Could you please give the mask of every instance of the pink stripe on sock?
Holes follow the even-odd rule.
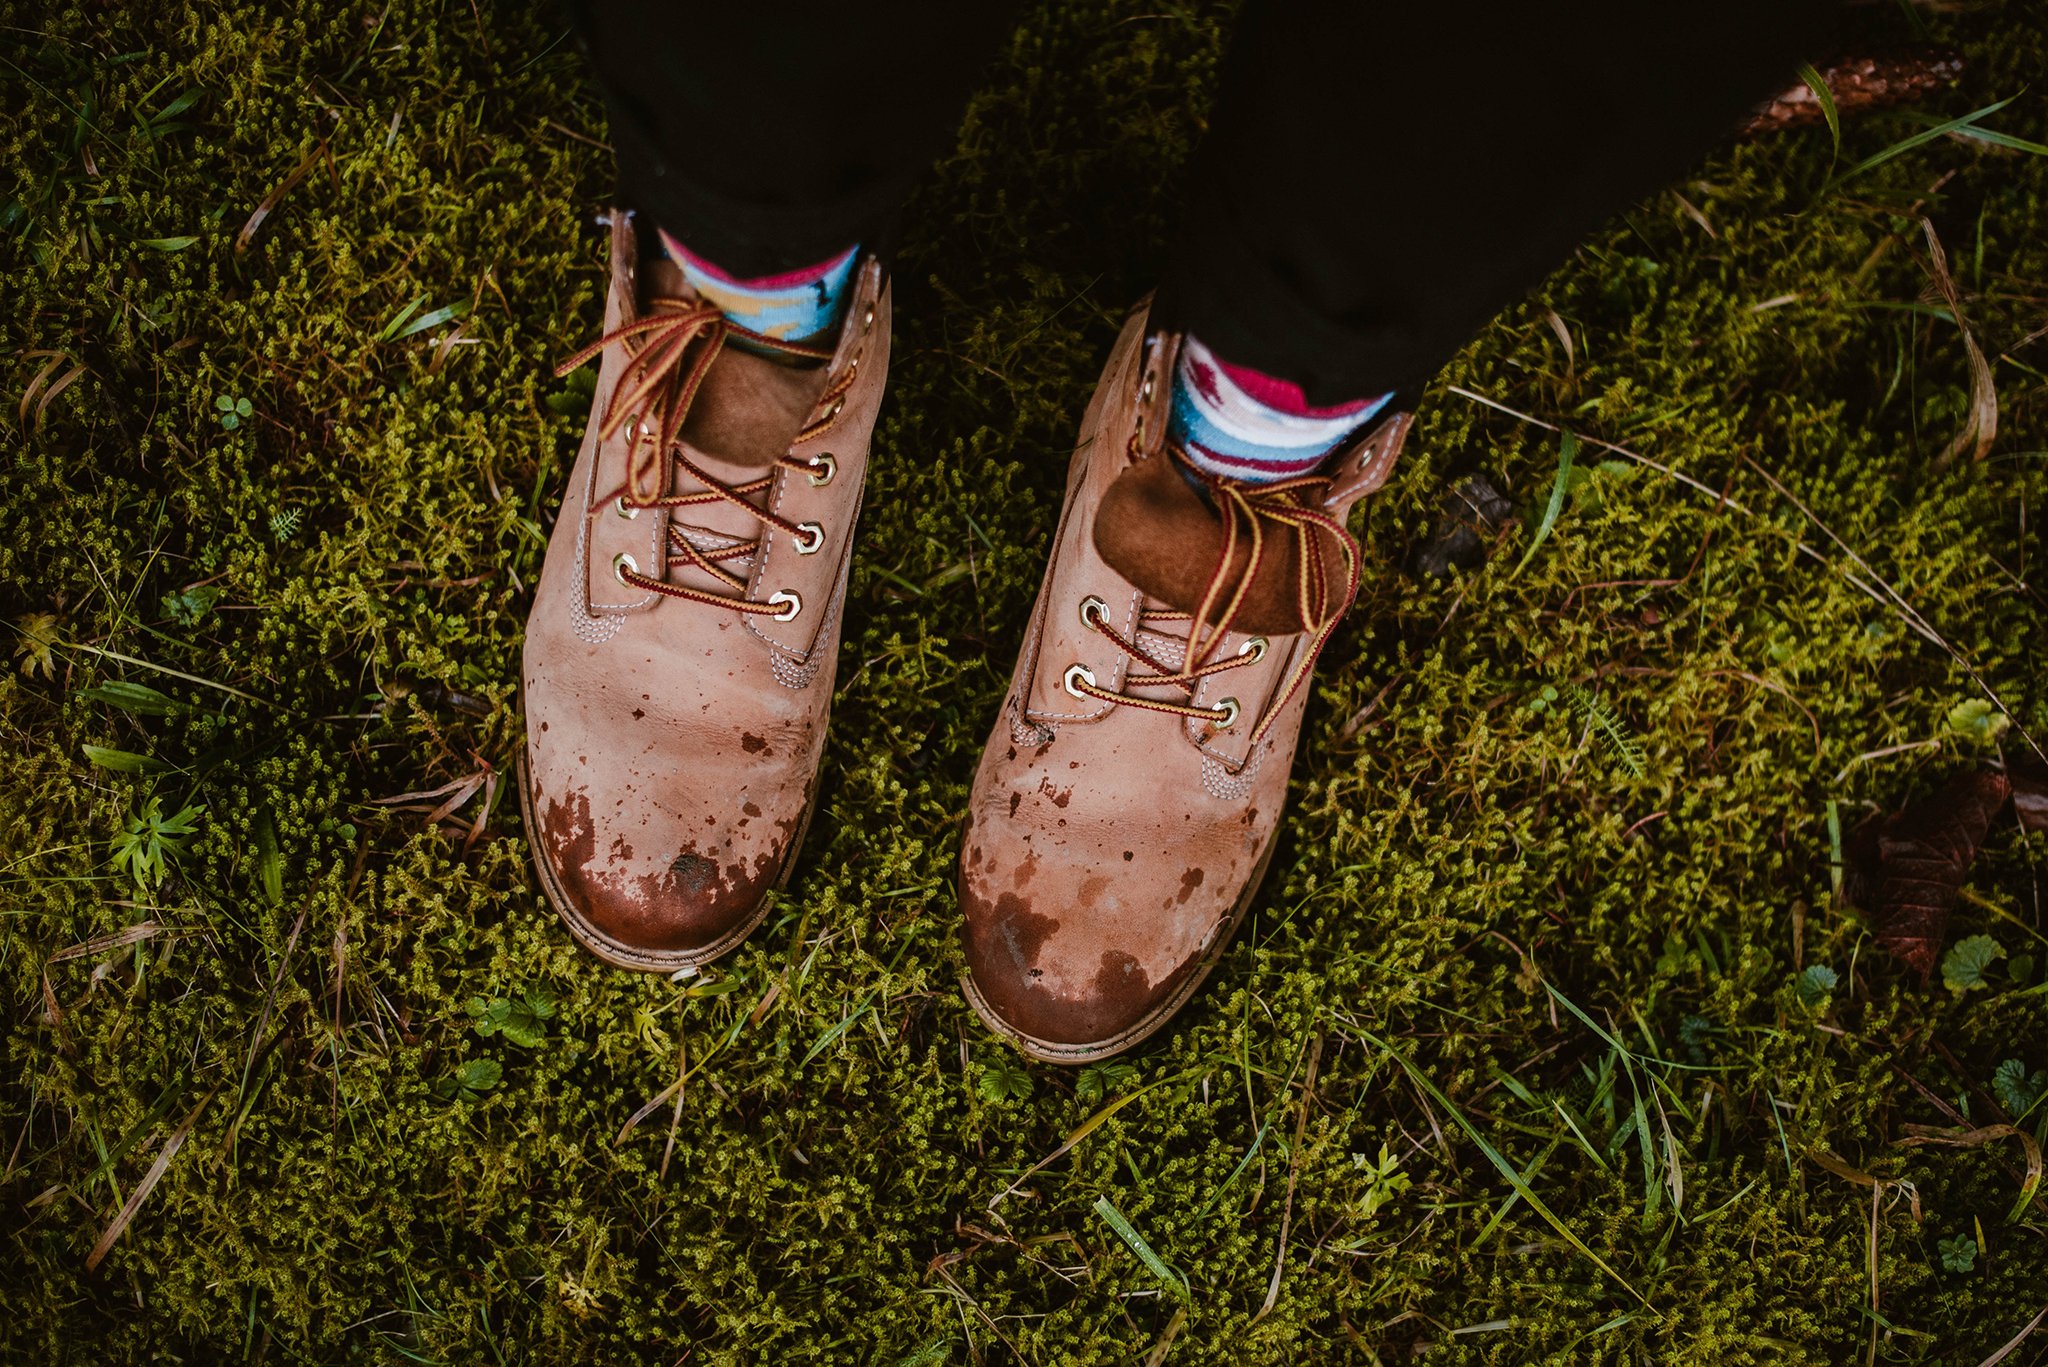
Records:
[[[1328,407],[1315,407],[1308,404],[1304,389],[1298,384],[1224,361],[1219,357],[1216,362],[1225,375],[1256,402],[1288,415],[1320,419],[1345,417],[1366,411],[1383,400],[1374,397]]]
[[[769,276],[750,278],[736,277],[713,263],[691,252],[664,229],[660,235],[664,248],[676,262],[722,283],[755,291],[785,290],[804,286],[838,268],[858,249],[857,244],[816,265]]]

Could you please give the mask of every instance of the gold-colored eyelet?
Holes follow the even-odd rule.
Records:
[[[1076,663],[1069,666],[1063,677],[1063,686],[1068,693],[1078,698],[1086,698],[1091,697],[1076,686],[1077,677],[1091,686],[1095,685],[1096,680],[1091,670],[1081,663]]]
[[[785,590],[776,592],[767,601],[770,606],[782,605],[783,610],[772,615],[774,620],[785,622],[793,620],[800,612],[802,605],[800,597],[794,592]]]
[[[811,555],[821,549],[824,539],[824,532],[821,526],[815,522],[799,523],[798,534],[793,543],[795,549],[799,555]]]
[[[1249,656],[1252,662],[1256,662],[1264,657],[1269,647],[1268,639],[1260,635],[1247,640],[1241,645],[1238,653],[1242,656]]]
[[[844,374],[849,377],[857,373],[861,359],[861,353],[857,351],[850,356],[845,368]]]
[[[1144,376],[1139,397],[1139,401],[1141,405],[1149,404],[1153,396],[1155,384],[1154,377],[1149,373]]]
[[[1235,698],[1227,697],[1220,700],[1215,706],[1225,715],[1214,723],[1218,730],[1227,730],[1235,723],[1240,714],[1240,704]]]
[[[834,399],[823,414],[822,418],[827,421],[835,419],[844,408],[844,399]]]
[[[626,495],[620,494],[615,502],[615,510],[620,517],[630,520],[638,517],[640,509],[628,503]]]
[[[635,558],[631,555],[623,552],[615,555],[612,566],[615,579],[622,584],[631,586],[624,576],[627,571],[639,574],[639,567]]]
[[[822,487],[829,484],[835,476],[838,468],[836,458],[832,452],[827,451],[819,453],[810,459],[811,472],[806,476],[813,487]]]
[[[1106,605],[1102,599],[1093,595],[1084,598],[1079,606],[1079,618],[1085,626],[1092,630],[1101,630],[1106,621]]]
[[[871,329],[875,318],[875,310],[873,305],[869,304],[864,309],[861,324],[861,330],[865,333]]]

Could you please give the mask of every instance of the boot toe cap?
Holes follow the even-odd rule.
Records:
[[[1101,904],[1102,889],[1082,878],[1074,889],[1034,888],[1035,896],[1013,891],[991,892],[977,880],[962,880],[964,946],[970,989],[990,1023],[1034,1054],[1048,1058],[1100,1056],[1135,1042],[1176,1003],[1184,983],[1202,967],[1207,942],[1175,950],[1172,934],[1146,936],[1143,926]],[[1142,961],[1132,949],[1150,950]]]
[[[558,910],[588,946],[609,960],[651,970],[674,969],[710,958],[749,928],[778,880],[780,848],[757,848],[711,821],[696,827],[697,835],[673,813],[652,809],[628,816],[635,803],[620,802],[609,817],[593,812],[589,794],[578,791],[561,798],[536,791],[530,795],[535,818],[534,851]]]

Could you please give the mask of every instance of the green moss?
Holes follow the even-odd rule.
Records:
[[[1425,399],[1410,461],[1361,519],[1374,559],[1361,608],[1325,658],[1276,871],[1209,990],[1112,1090],[1136,1095],[1064,1158],[1036,1168],[1090,1114],[1067,1071],[1031,1066],[1028,1096],[975,1086],[997,1056],[954,988],[956,820],[1036,584],[1074,426],[1123,309],[1148,286],[1220,51],[1221,9],[1047,3],[1015,38],[917,202],[897,280],[900,333],[854,586],[823,808],[791,890],[741,953],[683,985],[606,971],[572,948],[534,887],[506,784],[477,843],[374,801],[513,765],[519,626],[579,421],[548,368],[597,326],[602,280],[592,216],[607,182],[600,111],[553,12],[443,4],[34,6],[0,0],[12,50],[0,73],[0,364],[10,396],[86,367],[43,411],[1,404],[0,616],[57,615],[56,674],[0,678],[0,975],[11,1007],[0,1040],[0,1356],[9,1361],[1133,1362],[1172,1332],[1171,1362],[1860,1362],[1869,1337],[1871,1193],[1804,1158],[1819,1148],[1892,1184],[1875,1230],[1882,1360],[1975,1364],[2034,1315],[2048,1272],[2038,1207],[2015,1225],[2016,1152],[1904,1146],[1905,1125],[1993,1119],[1997,1065],[2048,1066],[2046,1004],[2006,970],[2041,972],[2039,842],[1996,831],[1955,932],[1992,934],[2012,956],[1966,996],[1904,978],[1831,892],[1828,803],[1848,822],[1928,786],[1965,756],[1920,748],[1983,680],[2044,737],[2041,346],[2028,345],[2048,283],[2048,159],[1942,140],[1824,196],[1825,132],[1721,149],[1682,189],[1639,205],[1473,343]],[[1649,471],[1572,502],[1526,571],[1517,532],[1490,568],[1442,585],[1398,573],[1449,472],[1483,464],[1535,509],[1557,468],[1554,436],[1457,395],[1451,385],[1644,453],[1748,511]],[[2004,415],[1993,462],[1936,472],[1968,390],[1955,328],[1910,306],[1929,290],[1915,212],[1932,215],[1996,368]],[[1926,20],[1973,61],[1946,114],[2019,93],[2048,60],[2039,5],[2008,0]],[[161,887],[138,896],[110,844],[151,797],[204,812]],[[1578,1254],[1369,1036],[1392,1041],[1614,1277]],[[1635,777],[1569,712],[1526,705],[1564,682],[1594,689],[1644,751]],[[85,1256],[193,1108],[190,1136],[95,1276]],[[538,1043],[478,1032],[471,999],[553,1001]],[[1105,1196],[1192,1289],[1185,1311],[1092,1207]],[[475,307],[462,327],[376,340],[415,297]],[[180,706],[140,716],[81,693],[114,678],[150,684]],[[1870,154],[1916,127],[1896,114],[1850,127],[1844,159]],[[2015,137],[2048,140],[2048,104],[2027,93],[1993,121]],[[1866,590],[1883,580],[1907,597],[1969,669]],[[86,743],[155,757],[160,774],[94,769]],[[316,151],[313,168],[237,251],[250,213]],[[67,960],[58,951],[146,922],[147,939]],[[1768,470],[1867,563],[1860,567],[1763,479]],[[1946,1271],[1937,1245],[1983,1229],[1971,1270]],[[621,1131],[689,1065],[681,1099]],[[1383,1144],[1411,1186],[1374,1193]],[[1839,974],[1823,1000],[1797,983],[1803,963]]]

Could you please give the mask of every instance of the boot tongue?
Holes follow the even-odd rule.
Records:
[[[711,478],[731,487],[747,485],[773,473],[776,459],[787,452],[809,418],[828,379],[825,365],[793,365],[745,351],[728,340],[702,381],[684,421],[681,434],[688,459]],[[758,539],[765,529],[762,522],[728,500],[719,499],[672,510],[671,539],[681,539],[707,552]],[[648,297],[696,298],[679,268],[665,259],[653,259],[643,269]],[[668,576],[675,582],[726,595],[733,589],[671,550]],[[705,486],[677,464],[672,477],[671,493],[693,493]],[[718,562],[724,570],[743,580],[750,575],[752,556]],[[765,506],[768,489],[744,496],[755,506]]]
[[[1145,594],[1171,610],[1194,613],[1199,607],[1223,554],[1226,532],[1221,516],[1169,458],[1155,455],[1130,467],[1114,481],[1097,509],[1093,530],[1094,547],[1107,565]],[[1232,629],[1246,633],[1280,635],[1304,631],[1298,601],[1298,552],[1294,532],[1269,523],[1264,528],[1262,559],[1248,587]],[[1249,541],[1240,535],[1235,561],[1224,581],[1225,598],[1249,564]]]
[[[827,365],[753,353],[729,339],[705,376],[684,420],[682,435],[694,450],[738,468],[763,472],[788,450],[812,413],[829,377]],[[678,266],[663,257],[650,261],[642,274],[650,297],[696,298]]]

